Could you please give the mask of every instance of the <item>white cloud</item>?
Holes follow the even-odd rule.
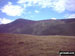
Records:
[[[6,24],[11,22],[14,21],[6,18],[5,18],[0,18],[0,24]]]
[[[52,20],[56,20],[56,18],[51,18]]]
[[[55,2],[53,2],[53,7],[55,11],[56,9],[56,11],[61,13],[65,11],[65,10],[70,11],[75,11],[75,0],[58,0]]]
[[[71,11],[75,11],[75,0],[66,0],[66,7],[65,5],[66,9],[66,10]]]
[[[54,10],[60,13],[64,12],[65,10],[65,1],[63,0],[60,0],[53,2],[53,6],[52,6]]]
[[[50,0],[42,0],[38,3],[40,7],[41,6],[43,8],[49,7],[48,8],[52,6],[52,1]]]
[[[20,16],[22,13],[24,9],[25,8],[20,7],[22,6],[16,5],[12,5],[12,3],[11,2],[7,2],[9,3],[2,8],[1,9],[2,12],[7,14],[9,16]]]
[[[75,0],[18,0],[18,2],[17,3],[19,3],[19,4],[24,4],[28,6],[36,6],[37,5],[37,6],[40,6],[41,8],[45,8],[48,7],[48,8],[53,8],[56,11],[60,13],[64,12],[65,10],[68,10],[68,11],[75,11]],[[27,3],[27,4],[26,4]]]
[[[17,4],[18,3],[21,3],[19,4],[24,3],[27,1],[23,0],[18,0]]]
[[[75,18],[75,14],[65,14],[64,18]]]
[[[72,14],[67,17],[69,18],[75,18],[75,14]]]
[[[53,8],[53,10],[59,13],[61,13],[67,10],[70,11],[75,11],[75,0],[19,0],[16,2],[20,5],[14,5],[10,2],[1,9],[2,12],[5,13],[10,16],[20,16],[26,8],[26,7],[33,6],[40,6],[42,8],[51,8],[49,9]],[[36,13],[38,13],[37,11]],[[22,6],[24,7],[21,7]]]
[[[18,0],[18,2],[17,3],[19,3],[19,4],[24,4],[25,5],[25,4],[28,6],[41,6],[42,8],[50,7],[52,3],[51,3],[51,0]],[[27,4],[26,4],[27,3]]]
[[[39,13],[39,11],[37,10],[33,11],[36,13]]]

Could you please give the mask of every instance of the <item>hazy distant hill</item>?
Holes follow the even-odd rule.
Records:
[[[75,35],[75,19],[74,18],[72,19],[68,19],[54,20],[48,20],[34,21],[22,19],[18,19],[8,24],[4,24],[0,25],[0,33],[13,33],[26,34],[40,35]]]

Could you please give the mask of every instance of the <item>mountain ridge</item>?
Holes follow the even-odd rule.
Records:
[[[13,33],[22,34],[26,34],[39,35],[75,35],[75,18],[69,19],[65,19],[51,20],[42,20],[38,21],[28,20],[20,18],[21,19],[18,19],[10,23],[6,24],[1,24],[0,27],[0,33]]]

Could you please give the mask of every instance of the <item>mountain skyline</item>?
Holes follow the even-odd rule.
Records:
[[[11,0],[0,0],[0,24],[6,24],[15,20],[18,18],[23,18],[36,21],[40,20],[55,19],[62,19],[71,18],[75,18],[75,1],[73,0],[13,0],[15,1]]]
[[[0,27],[0,33],[4,33],[17,34],[24,34],[37,35],[64,35],[71,36],[75,36],[75,18],[71,19],[63,19],[59,20],[61,19],[57,20],[46,20],[36,21],[24,19],[18,19],[8,24],[1,24]]]

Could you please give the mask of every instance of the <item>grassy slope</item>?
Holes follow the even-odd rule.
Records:
[[[31,35],[17,34],[0,34],[0,56],[59,56],[59,54],[58,54],[60,50],[63,51],[63,50],[66,51],[75,51],[75,36],[35,36]]]

